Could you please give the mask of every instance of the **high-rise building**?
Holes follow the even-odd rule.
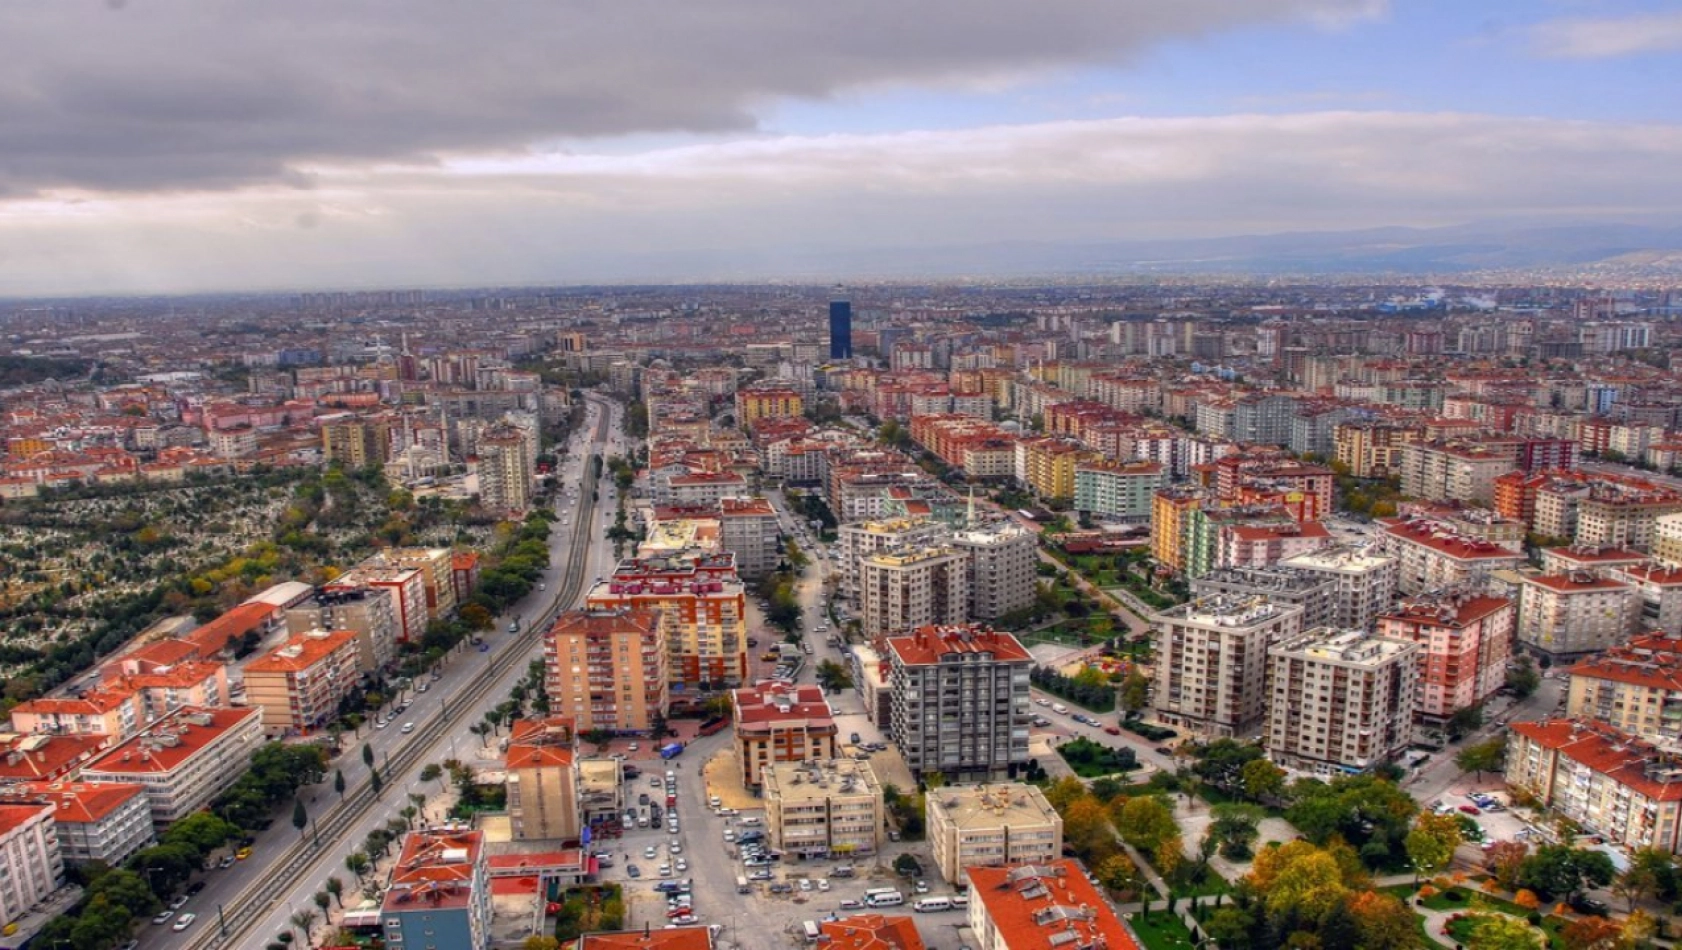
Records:
[[[15,804],[0,804],[0,864],[5,870],[5,885],[0,888],[0,916],[9,921],[16,921],[64,884],[64,863],[55,831],[53,804]]]
[[[834,296],[829,305],[829,358],[833,361],[842,361],[851,360],[853,355],[852,336],[852,310],[850,301],[845,298],[843,289],[837,284]]]
[[[926,517],[847,522],[838,529],[836,561],[840,568],[842,592],[857,605],[862,601],[861,564],[867,556],[902,548],[931,547],[946,543],[951,538],[951,528],[947,525]]]
[[[1526,576],[1521,579],[1517,632],[1517,641],[1532,650],[1557,659],[1575,657],[1621,644],[1634,630],[1640,607],[1634,588],[1618,581],[1600,578],[1582,571],[1567,574]]]
[[[1542,721],[1517,721],[1508,726],[1505,780],[1510,787],[1526,792],[1542,805],[1626,848],[1658,848],[1668,852],[1682,851],[1682,768],[1678,768],[1673,746],[1653,744],[1598,722],[1558,719]]]
[[[1334,580],[1333,615],[1329,625],[1341,629],[1357,630],[1369,629],[1379,613],[1389,607],[1395,595],[1398,572],[1398,559],[1364,548],[1339,547],[1325,549],[1294,557],[1281,562],[1281,566],[1299,568]]]
[[[1336,605],[1334,580],[1323,575],[1297,568],[1275,565],[1267,567],[1235,568],[1220,568],[1188,581],[1193,598],[1223,597],[1232,602],[1260,599],[1276,604],[1300,607],[1303,612],[1300,625],[1303,630],[1332,625]]]
[[[319,728],[338,715],[340,703],[356,685],[358,679],[357,636],[353,631],[327,631],[318,629],[295,635],[278,648],[246,665],[244,675],[248,703],[261,710],[264,729],[271,736],[295,735]]]
[[[1213,597],[1195,600],[1152,616],[1157,629],[1153,708],[1163,723],[1213,737],[1245,738],[1260,735],[1265,724],[1268,699],[1266,685],[1269,648],[1301,631],[1302,608],[1253,599]]]
[[[1653,635],[1634,638],[1630,642],[1582,660],[1568,669],[1567,714],[1571,718],[1598,721],[1648,739],[1673,744],[1682,739],[1682,639]]]
[[[611,576],[602,579],[586,592],[586,607],[644,607],[658,610],[669,656],[667,669],[674,692],[739,686],[747,674],[746,594],[729,553],[706,553],[693,549],[665,556],[621,560]]]
[[[1269,651],[1269,699],[1265,743],[1269,758],[1278,764],[1327,776],[1367,770],[1390,761],[1411,742],[1419,647],[1412,641],[1375,636],[1362,631],[1336,631],[1326,628],[1305,632],[1276,644]]]
[[[721,500],[719,509],[720,543],[723,549],[734,554],[738,574],[745,580],[757,580],[774,572],[779,558],[777,547],[780,530],[776,513],[768,501],[761,497],[728,497]]]
[[[353,631],[357,636],[358,668],[364,671],[376,670],[394,659],[397,639],[396,617],[391,590],[372,586],[348,587],[339,586],[319,592],[315,599],[289,608],[286,613],[288,634],[297,634],[316,629]]]
[[[931,547],[884,552],[865,557],[860,564],[861,614],[863,632],[867,637],[902,632],[928,625],[959,624],[966,622],[969,600],[966,557],[952,547]]]
[[[1032,605],[1035,598],[1036,571],[1038,551],[1036,537],[1013,522],[1003,521],[994,524],[974,527],[955,533],[952,545],[967,558],[968,620],[994,621],[1015,610]]]
[[[909,766],[916,775],[938,772],[949,781],[999,779],[1028,760],[1029,679],[1032,657],[1014,636],[979,625],[918,627],[911,635],[887,639],[893,686],[891,732]]]
[[[1414,641],[1420,645],[1418,687],[1414,715],[1425,723],[1442,724],[1460,710],[1481,705],[1504,685],[1507,666],[1512,655],[1515,607],[1510,599],[1467,592],[1449,592],[1415,596],[1379,615],[1376,630],[1383,636]]]
[[[598,729],[620,732],[645,732],[656,717],[664,717],[669,710],[669,656],[665,629],[656,610],[624,606],[568,611],[558,616],[544,639],[546,689],[553,712],[571,717],[577,729],[587,732]]]
[[[527,434],[515,426],[494,426],[481,434],[477,442],[479,491],[481,503],[486,510],[499,514],[524,512],[531,506],[533,477],[533,470],[527,450]]]
[[[160,829],[199,810],[232,785],[249,767],[251,756],[264,741],[261,713],[257,708],[209,709],[187,707],[154,723],[124,743],[110,748],[103,756],[83,768],[81,778],[84,782],[138,784],[145,786],[154,825]]]

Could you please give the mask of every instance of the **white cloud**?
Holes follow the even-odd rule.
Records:
[[[1566,18],[1547,21],[1533,27],[1530,34],[1533,45],[1542,54],[1550,57],[1576,59],[1597,59],[1682,50],[1682,11],[1611,18]]]
[[[232,192],[66,197],[0,209],[0,292],[164,290],[266,286],[373,285],[751,277],[819,271],[892,253],[908,269],[940,270],[944,249],[999,241],[1092,242],[1395,225],[1427,226],[1514,216],[1578,220],[1682,212],[1682,126],[1581,122],[1448,113],[1322,112],[1189,118],[1130,118],[893,134],[771,138],[619,154],[562,154],[363,169],[318,166],[312,191],[262,185]]]

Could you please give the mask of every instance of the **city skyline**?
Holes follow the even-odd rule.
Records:
[[[1682,15],[1655,2],[1454,5],[1351,0],[992,4],[903,9],[874,1],[826,11],[797,11],[753,0],[647,10],[508,3],[489,17],[441,2],[410,5],[401,22],[380,8],[304,2],[257,10],[162,3],[65,4],[9,11],[0,205],[0,294],[149,293],[326,287],[795,278],[885,275],[884,250],[897,257],[892,274],[1047,273],[1063,247],[1263,234],[1496,223],[1658,222],[1682,205],[1672,168],[1682,153],[1682,106],[1662,95],[1682,53]],[[984,258],[966,249],[1005,245]]]

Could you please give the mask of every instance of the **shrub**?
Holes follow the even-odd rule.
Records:
[[[1533,910],[1540,907],[1540,900],[1536,894],[1532,891],[1527,889],[1521,889],[1516,894],[1514,898],[1514,903],[1521,907],[1529,910]]]

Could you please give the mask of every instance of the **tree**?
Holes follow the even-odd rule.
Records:
[[[1096,866],[1116,850],[1115,834],[1104,807],[1089,795],[1069,805],[1063,814],[1065,842],[1085,859],[1088,866]]]
[[[1391,844],[1402,842],[1418,809],[1418,802],[1392,782],[1374,775],[1339,777],[1328,784],[1307,778],[1293,783],[1287,796],[1294,799],[1285,816],[1311,843],[1328,844],[1336,836],[1360,850],[1362,858],[1374,866],[1400,866],[1404,852]]]
[[[330,908],[334,899],[326,890],[317,890],[312,896],[312,902],[325,914]]]
[[[355,874],[359,882],[373,865],[370,859],[363,852],[352,852],[345,857],[344,862],[346,869]]]
[[[1535,891],[1545,899],[1570,901],[1588,888],[1607,886],[1614,878],[1614,869],[1610,856],[1603,852],[1583,850],[1564,845],[1545,845],[1524,861],[1520,868],[1519,877],[1522,886]]]
[[[1150,852],[1155,850],[1167,837],[1178,837],[1178,825],[1168,804],[1160,796],[1140,796],[1127,800],[1120,810],[1115,825],[1127,842],[1142,851]]]
[[[162,903],[141,874],[124,868],[113,868],[107,870],[91,883],[88,889],[89,898],[104,896],[113,904],[124,908],[132,918],[140,918],[152,916],[162,908]]]
[[[1284,794],[1286,774],[1284,770],[1265,758],[1258,758],[1247,763],[1240,769],[1240,780],[1244,796],[1258,802],[1278,801]]]
[[[341,770],[335,768],[333,787],[336,793],[343,799],[346,789],[346,781]]]
[[[1161,876],[1172,879],[1184,863],[1185,859],[1183,839],[1176,829],[1175,833],[1161,840],[1151,852],[1151,861]]]
[[[1243,860],[1251,856],[1253,843],[1259,835],[1259,823],[1265,813],[1257,806],[1229,803],[1215,805],[1211,810],[1212,820],[1207,833],[1217,844],[1222,855],[1232,860]]]
[[[1148,705],[1151,680],[1136,667],[1129,670],[1120,687],[1120,697],[1123,708],[1126,712],[1132,713],[1141,711]]]
[[[1318,922],[1349,894],[1342,867],[1331,853],[1307,841],[1299,840],[1263,850],[1256,858],[1247,880],[1253,889],[1260,894],[1270,917],[1281,917]]]
[[[1456,740],[1474,731],[1483,725],[1484,719],[1482,705],[1474,705],[1460,709],[1453,713],[1444,726],[1450,737]]]
[[[1529,847],[1522,842],[1512,841],[1500,841],[1491,845],[1485,853],[1485,868],[1489,870],[1498,886],[1506,890],[1516,890],[1519,886],[1519,875],[1521,866],[1529,854]]]
[[[418,778],[423,782],[430,781],[438,781],[441,793],[445,788],[442,779],[444,772],[443,768],[436,763],[429,763],[423,767]]]
[[[342,895],[344,888],[343,882],[335,876],[330,876],[324,883],[324,890],[333,897],[338,907],[343,908]]]
[[[1674,865],[1671,855],[1661,849],[1648,847],[1639,849],[1630,855],[1629,867],[1615,879],[1611,887],[1613,892],[1626,901],[1627,911],[1633,912],[1640,901],[1654,897],[1663,889],[1674,872]]]
[[[364,763],[368,768],[372,769],[375,763],[375,754],[371,746],[364,744],[361,756]]]
[[[316,917],[315,913],[307,909],[294,911],[289,918],[289,923],[303,934],[306,947],[314,947],[311,938],[311,928]]]
[[[1567,923],[1558,933],[1566,950],[1629,950],[1633,945],[1621,923],[1600,916],[1586,916]]]
[[[1469,932],[1464,943],[1467,950],[1535,950],[1546,945],[1546,936],[1540,930],[1517,918],[1505,914],[1489,913],[1472,915]]]
[[[1404,846],[1415,873],[1416,884],[1421,876],[1432,876],[1448,865],[1462,839],[1461,827],[1454,817],[1432,813],[1422,813],[1405,839]]]
[[[381,775],[377,770],[370,773],[370,782],[374,797],[379,798],[382,792],[384,785],[384,781]]]
[[[1359,938],[1354,945],[1366,950],[1407,950],[1416,946],[1415,916],[1402,901],[1391,895],[1372,890],[1366,890],[1351,896],[1346,903]]]
[[[1531,658],[1527,655],[1521,655],[1507,670],[1505,684],[1519,699],[1527,698],[1535,693],[1541,682],[1540,674]]]
[[[295,828],[297,828],[301,837],[308,826],[309,818],[303,800],[300,798],[294,800],[294,804],[291,821]]]
[[[1476,778],[1480,781],[1484,773],[1500,771],[1504,761],[1506,742],[1503,737],[1497,736],[1484,741],[1463,747],[1455,756],[1456,765],[1463,771],[1475,773]]]
[[[558,950],[559,944],[554,936],[546,934],[536,934],[527,937],[522,945],[522,950]]]
[[[1137,889],[1140,879],[1139,868],[1126,853],[1118,851],[1098,865],[1095,873],[1100,883],[1111,890],[1123,893],[1132,893]]]
[[[1263,758],[1263,750],[1257,745],[1241,742],[1228,738],[1220,738],[1203,746],[1196,752],[1196,760],[1192,766],[1192,772],[1213,787],[1228,794],[1242,794],[1242,770],[1249,763]]]
[[[1050,805],[1060,813],[1066,810],[1073,802],[1085,797],[1090,793],[1080,780],[1072,776],[1066,776],[1059,779],[1045,790],[1045,795]]]
[[[1229,905],[1216,908],[1204,922],[1204,931],[1222,950],[1249,950],[1253,945],[1251,932],[1255,927],[1255,920],[1247,908]]]

